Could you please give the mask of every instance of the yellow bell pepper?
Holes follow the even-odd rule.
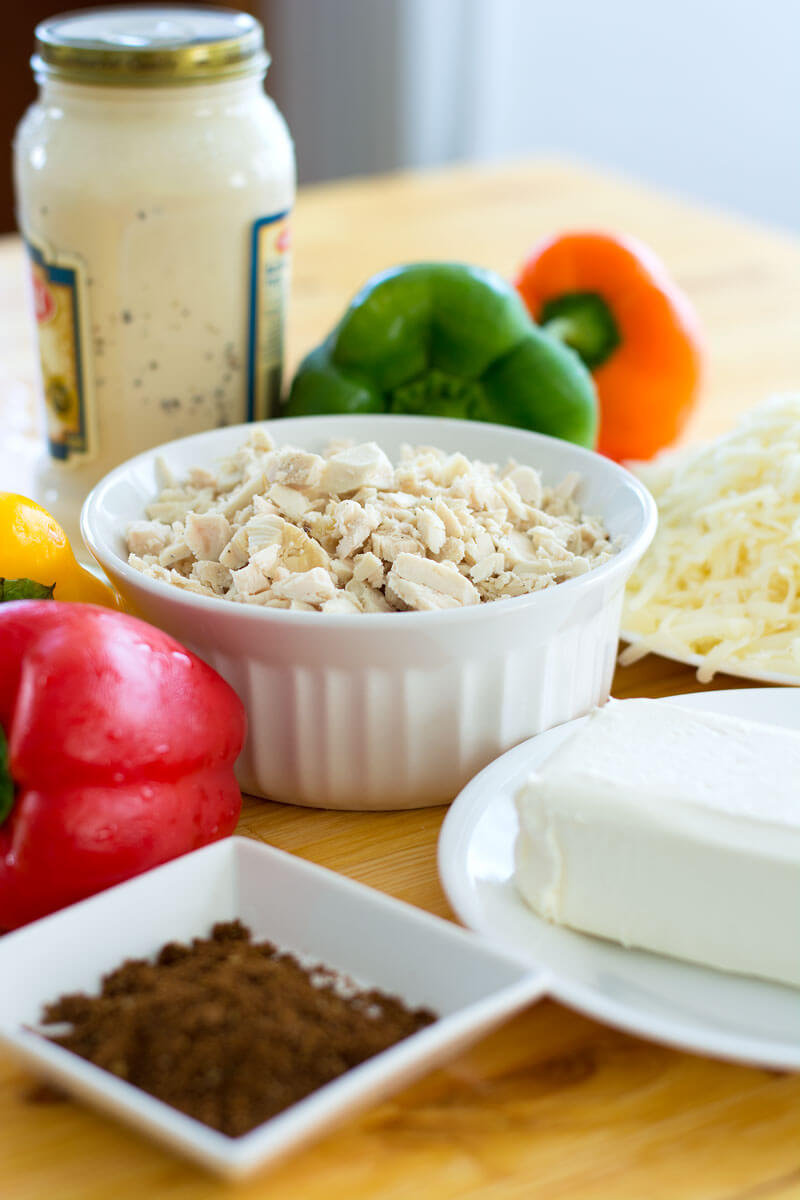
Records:
[[[18,580],[31,580],[46,589],[54,588],[53,598],[60,601],[78,601],[115,608],[122,607],[117,594],[77,562],[65,533],[53,517],[43,508],[33,501],[15,493],[0,492],[0,584]]]

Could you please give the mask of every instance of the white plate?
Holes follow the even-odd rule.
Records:
[[[796,687],[800,686],[800,674],[796,673],[767,672],[755,667],[748,667],[747,660],[735,663],[728,662],[716,667],[715,674],[723,674],[759,682]],[[666,659],[698,668],[704,665],[705,661],[703,656],[691,654],[678,654],[655,649],[650,652]],[[641,640],[641,635],[622,630],[619,637],[623,641],[636,646]]]
[[[773,1068],[800,1069],[800,992],[789,987],[707,969],[619,945],[550,924],[536,916],[522,901],[512,883],[513,851],[518,819],[511,799],[518,785],[586,718],[581,718],[524,742],[488,766],[458,795],[445,820],[439,840],[439,870],[441,881],[454,910],[467,925],[489,937],[496,944],[524,954],[548,974],[547,993],[577,1009],[624,1030],[688,1050]],[[800,692],[775,689],[746,689],[677,696],[669,700],[683,706],[740,716],[793,728],[800,728]]]
[[[501,952],[456,926],[308,862],[247,838],[230,838],[187,855],[0,939],[0,1041],[35,1069],[103,1111],[114,1114],[206,1166],[232,1178],[245,1176],[295,1149],[435,1066],[543,994],[543,976],[522,958]],[[239,917],[256,937],[335,968],[359,982],[376,986],[416,1006],[428,1006],[440,1015],[435,1023],[355,1068],[240,1138],[225,1136],[25,1028],[40,1018],[42,1006],[68,991],[96,991],[103,975],[129,957],[149,957],[166,942],[207,935],[214,923]]]

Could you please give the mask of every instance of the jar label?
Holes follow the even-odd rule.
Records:
[[[37,328],[48,447],[53,458],[65,461],[73,458],[88,459],[94,451],[92,390],[85,341],[87,309],[85,268],[79,259],[45,250],[41,245],[25,240],[30,259],[33,302]]]
[[[258,219],[253,225],[251,243],[250,308],[249,320],[248,420],[261,420],[276,415],[280,402],[285,315],[288,298],[291,236],[288,211]]]

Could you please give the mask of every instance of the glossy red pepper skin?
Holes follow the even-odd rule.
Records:
[[[241,794],[232,768],[245,736],[245,709],[233,690],[215,671],[163,632],[131,616],[90,605],[49,601],[19,601],[0,607],[0,724],[5,732],[15,796],[10,814],[0,829],[0,929],[9,930],[233,832],[241,809]]]

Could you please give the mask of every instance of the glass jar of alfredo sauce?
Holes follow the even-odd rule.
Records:
[[[54,18],[38,26],[33,66],[40,88],[39,100],[25,114],[15,138],[15,175],[19,225],[29,252],[40,357],[48,452],[40,463],[37,494],[74,532],[81,502],[96,480],[120,461],[158,443],[211,427],[266,417],[273,411],[280,392],[283,333],[289,276],[289,215],[296,187],[293,147],[285,122],[262,88],[268,61],[261,25],[252,17],[231,11],[176,6],[85,11]]]

